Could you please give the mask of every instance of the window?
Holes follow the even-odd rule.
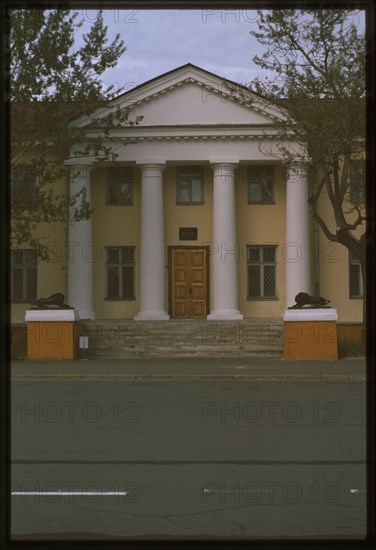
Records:
[[[135,246],[124,246],[122,247],[106,247],[106,299],[111,300],[131,300],[135,299],[134,284],[134,256]]]
[[[269,165],[253,165],[248,167],[248,204],[270,204],[274,203],[274,167]]]
[[[31,208],[35,205],[36,195],[36,190],[37,168],[34,164],[22,164],[12,168],[10,176],[11,184],[12,204],[18,208],[24,208],[26,209]]]
[[[106,177],[106,205],[114,205],[129,206],[133,205],[133,172],[130,168],[119,165],[119,166],[107,168]]]
[[[276,280],[276,251],[277,247],[273,245],[261,246],[254,246],[252,245],[247,247],[248,290],[248,299],[269,299],[277,297]]]
[[[348,180],[350,199],[351,202],[360,204],[364,204],[365,200],[365,161],[362,159],[351,159],[349,166]]]
[[[192,204],[204,204],[204,199],[203,178],[201,172],[195,173],[182,173],[178,174],[177,183],[177,196],[176,200],[177,204],[183,205]]]
[[[11,251],[11,302],[29,302],[37,299],[37,257],[36,250],[30,249],[21,249]]]
[[[360,261],[349,251],[349,298],[358,298],[363,297],[363,283],[361,267]]]

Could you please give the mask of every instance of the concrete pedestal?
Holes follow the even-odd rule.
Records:
[[[51,360],[74,359],[78,357],[80,329],[79,315],[77,310],[27,310],[25,319],[27,323],[27,358],[33,360]]]
[[[324,309],[303,309],[297,310],[286,310],[282,318],[284,321],[284,358],[288,360],[338,360],[337,332],[337,323],[338,317],[337,310],[332,308]]]

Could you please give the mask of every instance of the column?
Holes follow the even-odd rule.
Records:
[[[142,176],[141,217],[140,256],[140,311],[133,319],[138,320],[168,320],[169,316],[165,310],[165,266],[163,195],[163,181],[162,176],[164,164],[141,164]]]
[[[286,193],[286,243],[284,249],[286,276],[286,308],[295,304],[295,297],[300,291],[304,292],[311,293],[310,253],[310,238],[309,221],[310,217],[308,203],[307,173],[304,167],[296,165],[289,171],[287,182]]]
[[[238,308],[237,297],[237,266],[240,252],[236,237],[235,198],[235,184],[234,173],[236,164],[232,163],[216,163],[212,165],[214,176],[213,205],[213,235],[214,247],[212,257],[213,307],[207,318],[211,320],[233,320],[244,319]]]
[[[67,253],[68,259],[68,304],[78,310],[81,319],[95,319],[93,303],[93,254],[92,221],[91,216],[88,220],[84,220],[69,223],[68,234],[68,249]],[[86,199],[91,203],[91,192],[90,177],[91,165],[87,164],[74,164],[74,160],[64,163],[70,165],[70,196],[74,195],[83,189],[86,191]],[[74,206],[70,208],[70,219],[72,217]]]
[[[336,308],[317,308],[287,309],[295,303],[295,296],[300,292],[311,293],[310,238],[309,224],[310,216],[308,202],[307,176],[304,167],[297,164],[289,172],[287,181],[286,198],[286,243],[284,251],[286,264],[286,309],[282,317],[284,321],[284,359],[289,360],[337,360],[338,356],[337,333],[336,323],[338,319]]]

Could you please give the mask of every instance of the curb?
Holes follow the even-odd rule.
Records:
[[[157,381],[185,381],[190,380],[194,381],[215,380],[239,380],[262,381],[346,381],[361,382],[366,381],[366,375],[336,374],[304,375],[304,374],[263,375],[253,374],[249,375],[233,374],[198,374],[187,375],[165,374],[146,374],[142,375],[136,374],[117,374],[63,374],[33,375],[29,375],[13,375],[10,380],[15,381],[38,380],[64,380],[68,381],[77,380],[85,380],[130,381],[134,380]]]

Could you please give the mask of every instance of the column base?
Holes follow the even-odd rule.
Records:
[[[324,309],[303,309],[297,310],[286,310],[282,317],[284,321],[284,358],[288,360],[338,360],[337,329],[336,321],[339,319],[336,309],[332,308]]]
[[[170,319],[170,317],[166,312],[162,310],[156,310],[158,311],[153,310],[155,311],[140,311],[134,318],[135,321],[160,320],[165,321]]]
[[[241,320],[245,317],[241,314],[239,310],[213,310],[207,317],[208,320]]]
[[[89,311],[79,310],[79,314],[80,320],[95,320],[96,316],[95,312],[93,311]]]

